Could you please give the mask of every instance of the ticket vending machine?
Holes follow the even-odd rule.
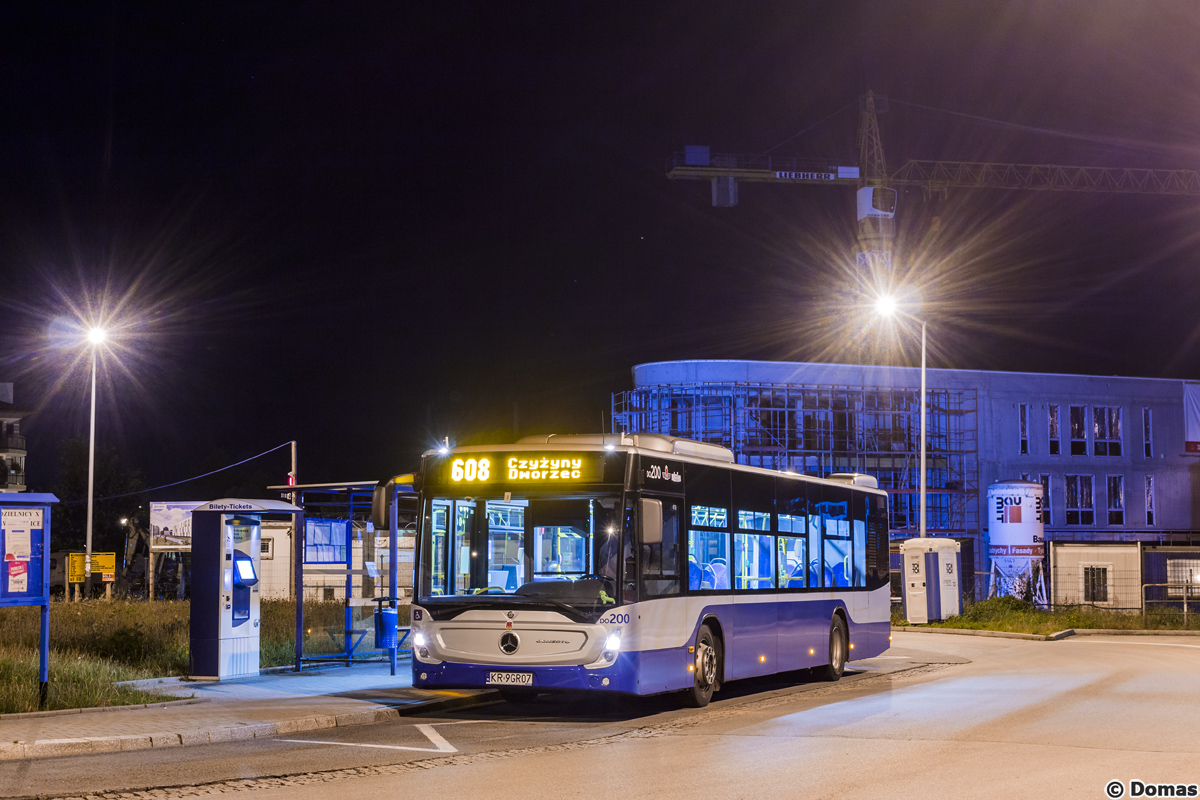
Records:
[[[192,513],[192,577],[190,675],[194,680],[221,680],[259,675],[260,614],[261,518],[263,513],[293,513],[301,510],[280,501],[225,499],[199,505]]]
[[[909,539],[900,544],[903,561],[903,595],[905,616],[909,623],[918,624],[947,619],[961,614],[962,604],[960,580],[961,568],[961,547],[957,540],[927,537]]]

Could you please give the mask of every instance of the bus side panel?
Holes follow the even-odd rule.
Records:
[[[736,595],[733,601],[734,633],[731,644],[727,644],[726,663],[726,679],[738,679],[769,674],[779,671],[777,636],[779,604],[776,595],[755,596],[745,595]]]
[[[685,598],[676,596],[648,600],[628,607],[635,618],[628,631],[633,634],[629,643],[638,650],[628,654],[636,658],[637,683],[633,690],[638,694],[650,694],[688,688],[692,683],[692,674],[687,669],[690,657],[686,649],[693,642],[694,632],[688,634],[691,629],[688,602]]]
[[[634,691],[640,695],[652,694],[689,688],[693,682],[693,675],[687,668],[691,660],[686,646],[672,649],[644,651],[634,654],[637,659],[636,665],[637,685]]]
[[[808,655],[809,648],[815,649],[815,644],[820,636],[826,635],[824,621],[815,620],[813,616],[814,606],[813,601],[805,601],[796,595],[781,595],[785,599],[778,603],[779,627],[778,631],[779,671],[787,671],[805,668],[813,665],[815,656]]]
[[[873,657],[881,654],[890,647],[890,587],[886,586],[872,591],[868,594],[857,594],[847,598],[850,641],[853,646],[850,656],[851,661]]]

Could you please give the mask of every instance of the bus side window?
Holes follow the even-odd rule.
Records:
[[[854,510],[852,524],[853,548],[853,586],[863,588],[867,587],[866,574],[868,561],[867,556],[867,518],[871,501],[870,495],[853,498],[852,506]]]

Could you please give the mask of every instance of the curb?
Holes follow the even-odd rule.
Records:
[[[0,714],[0,723],[10,720],[51,717],[76,714],[115,712],[130,710],[170,707],[211,702],[212,698],[193,698],[144,704],[91,707],[30,712],[20,712],[4,714]]]
[[[1182,630],[1178,631],[1170,630],[1108,629],[1069,629],[1062,633],[1078,635],[1121,635],[1144,636],[1200,636],[1200,631],[1194,630]]]
[[[43,740],[31,742],[0,742],[0,760],[24,759],[218,743],[267,738],[335,727],[347,727],[389,721],[416,714],[454,709],[491,702],[495,699],[495,691],[484,691],[473,694],[419,702],[399,707],[368,709],[336,715],[318,715],[272,723],[248,724],[204,730],[193,730],[120,736]],[[178,703],[165,703],[149,706],[174,705]]]
[[[1039,641],[1058,641],[1073,636],[1104,635],[1153,636],[1200,636],[1200,631],[1145,630],[1131,629],[1067,629],[1047,635],[973,629],[947,628],[931,628],[911,626],[892,626],[891,630],[901,632],[966,635]]]
[[[892,630],[901,632],[945,634],[980,636],[994,638],[1000,638],[1044,641],[1062,637],[1065,632],[1048,635],[1030,634],[1000,631],[969,629],[943,628],[929,628],[910,626],[892,626]]]

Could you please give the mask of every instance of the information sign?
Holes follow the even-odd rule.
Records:
[[[85,578],[85,553],[68,553],[68,583],[83,583]]]
[[[0,566],[0,607],[24,606],[29,607],[40,607],[40,623],[38,685],[39,707],[44,709],[49,703],[49,578],[50,506],[58,501],[54,494],[30,493],[0,493]]]
[[[115,582],[116,553],[93,553],[91,559],[91,571],[93,575],[100,574],[103,582]],[[68,558],[68,583],[83,583],[85,579],[85,553],[69,553]]]

